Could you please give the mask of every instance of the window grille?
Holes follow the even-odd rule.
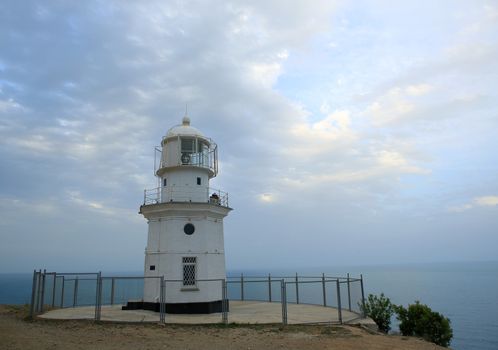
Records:
[[[195,287],[196,283],[196,257],[184,257],[182,258],[183,268],[183,286]]]

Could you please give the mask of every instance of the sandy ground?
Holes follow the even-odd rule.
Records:
[[[248,325],[206,325],[202,326],[182,325],[135,324],[99,323],[84,321],[25,320],[27,308],[0,305],[0,349],[17,349],[21,350],[40,349],[110,349],[128,350],[163,349],[294,349],[387,349],[415,349],[419,350],[432,349],[445,349],[415,338],[374,334],[363,329],[351,326],[310,326]]]

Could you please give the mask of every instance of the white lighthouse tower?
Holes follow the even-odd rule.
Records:
[[[208,313],[221,311],[222,295],[222,287],[221,280],[226,278],[224,248],[223,219],[231,209],[228,205],[228,194],[208,187],[210,179],[216,176],[218,171],[217,144],[190,125],[190,119],[185,115],[181,125],[173,126],[162,139],[161,159],[155,173],[159,180],[160,187],[145,191],[144,202],[139,211],[148,220],[148,237],[145,255],[145,277],[163,277],[166,281],[165,290],[166,312],[171,313]],[[160,285],[159,278],[145,278],[143,308],[159,310]]]

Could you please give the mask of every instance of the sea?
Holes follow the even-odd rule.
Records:
[[[365,295],[384,293],[394,304],[407,306],[417,301],[427,305],[450,319],[454,335],[450,348],[458,350],[498,350],[498,262],[439,263],[421,264],[328,267],[293,271],[289,270],[285,271],[234,270],[228,271],[228,275],[237,276],[242,272],[245,276],[266,275],[270,272],[273,276],[282,275],[291,276],[298,272],[300,276],[319,276],[323,273],[332,276],[344,276],[349,272],[352,278],[363,274]],[[17,273],[15,274],[0,274],[0,304],[26,304],[30,302],[31,295],[32,273]],[[394,332],[398,331],[397,321],[393,316],[392,327]],[[138,275],[129,271],[128,273],[110,273],[106,275]]]

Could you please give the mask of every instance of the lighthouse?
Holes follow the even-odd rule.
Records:
[[[181,124],[171,128],[161,140],[160,159],[155,168],[155,175],[158,179],[159,188],[144,191],[144,201],[140,208],[140,212],[148,222],[148,235],[145,253],[145,274],[143,308],[153,310],[159,310],[160,294],[160,279],[164,277],[166,313],[205,313],[222,312],[222,280],[226,279],[224,243],[223,220],[232,209],[228,206],[228,194],[224,192],[210,187],[210,180],[218,174],[218,149],[215,142],[190,125],[190,119],[185,115]]]

